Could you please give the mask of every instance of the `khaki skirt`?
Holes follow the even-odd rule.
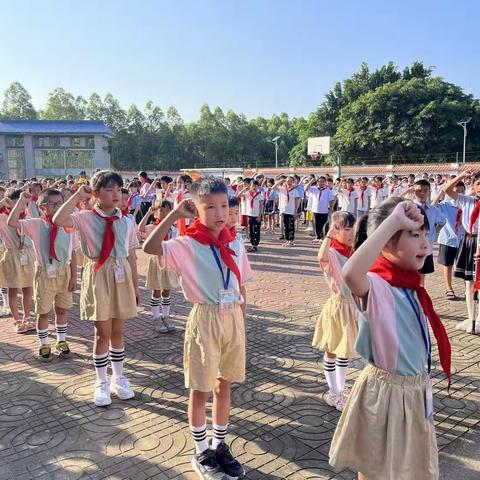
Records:
[[[354,343],[358,334],[358,328],[356,312],[353,300],[347,300],[338,295],[334,295],[327,300],[318,319],[312,343],[313,347],[320,349],[325,352],[334,354],[341,358],[351,358],[355,356]]]
[[[18,249],[5,249],[0,255],[0,285],[10,288],[22,288],[33,287],[34,275],[34,269],[35,255],[32,247],[26,247],[22,250],[26,255],[27,261],[27,265],[21,265],[20,257],[21,253]]]
[[[429,375],[403,376],[388,373],[372,365],[368,365],[360,374],[354,385],[336,429],[329,453],[331,465],[340,469],[349,467],[365,475],[368,480],[435,480],[439,478],[437,443],[433,421],[427,420],[425,414],[425,392],[430,383]]]
[[[99,321],[103,321],[111,319],[127,319],[135,317],[137,313],[135,290],[131,269],[127,259],[114,259],[110,257],[98,272],[94,271],[98,260],[84,257],[84,268],[82,280],[80,300],[80,315],[82,320]],[[122,266],[124,271],[124,281],[120,283],[116,281],[114,273],[114,266],[117,264]]]
[[[158,256],[150,256],[147,275],[146,284],[146,288],[150,290],[172,290],[178,288],[179,286],[178,278],[175,272],[169,271],[165,268],[160,268],[158,261]]]

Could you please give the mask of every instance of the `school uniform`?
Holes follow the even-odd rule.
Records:
[[[459,245],[465,231],[461,223],[461,211],[453,205],[453,202],[445,201],[437,205],[446,220],[445,224],[440,231],[438,238],[439,250],[438,259],[438,263],[445,266],[452,266],[454,265]]]
[[[2,238],[4,249],[0,257],[0,285],[9,288],[22,288],[33,287],[34,269],[34,263],[35,257],[31,240],[28,236],[22,235],[14,228],[7,225],[8,215],[3,212],[0,216],[0,235]]]
[[[138,247],[138,240],[135,227],[131,219],[123,216],[117,208],[113,215],[119,219],[113,222],[114,242],[109,256],[101,268],[97,268],[102,247],[103,238],[107,225],[105,212],[95,206],[94,210],[84,210],[71,215],[74,229],[78,231],[81,249],[84,256],[84,268],[82,280],[80,300],[80,316],[82,320],[101,321],[112,319],[126,319],[135,317],[137,313],[135,290],[131,269],[127,258],[130,251]]]
[[[374,187],[372,188],[371,189],[371,200],[370,207],[372,208],[376,208],[380,206],[383,201],[387,198],[388,194],[387,189],[382,187],[380,188]]]
[[[331,247],[328,253],[328,262],[327,267],[323,270],[327,284],[331,290],[331,295],[326,302],[317,321],[312,346],[326,352],[332,353],[341,358],[351,358],[356,355],[354,344],[358,333],[357,316],[355,307],[351,293],[343,279],[341,271],[347,260],[347,258]]]
[[[151,183],[146,181],[140,189],[140,196],[145,196],[144,200],[142,197],[141,211],[142,209],[142,216],[146,215],[153,202],[155,199],[155,195],[150,189],[150,192],[147,196],[147,192],[149,191]]]
[[[139,193],[134,194],[129,196],[127,208],[128,208],[129,214],[134,215],[136,209],[139,208],[139,209],[135,217],[135,222],[139,224],[142,218],[142,210],[141,212],[142,199]]]
[[[146,288],[149,290],[173,290],[179,287],[179,283],[177,275],[173,272],[161,267],[159,262],[158,255],[151,255],[149,261],[146,282]],[[149,236],[156,227],[154,224],[145,226],[145,239]],[[178,237],[178,232],[176,228],[172,227],[168,235],[168,240]]]
[[[261,230],[261,223],[259,219],[261,214],[261,207],[263,200],[263,194],[259,191],[254,194],[251,190],[243,195],[246,200],[245,205],[246,209],[245,213],[248,218],[249,232],[249,238],[252,246],[258,246],[260,242]]]
[[[434,424],[426,401],[431,391],[431,383],[427,370],[429,345],[427,321],[415,291],[393,287],[378,275],[368,272],[369,290],[367,304],[358,311],[359,332],[354,349],[368,362],[368,366],[361,372],[353,387],[336,429],[329,453],[331,465],[340,470],[347,467],[360,472],[370,480],[386,480],[409,479],[438,480],[438,455]]]
[[[50,234],[52,227],[44,218],[31,218],[20,221],[20,231],[22,235],[27,235],[32,241],[35,254],[34,295],[35,305],[37,316],[49,313],[53,306],[69,310],[73,304],[72,292],[68,291],[71,277],[71,270],[70,265],[72,252],[79,248],[78,236],[70,229],[59,227],[54,243],[54,252],[50,251]]]
[[[187,322],[184,346],[184,363],[185,387],[209,393],[214,387],[217,378],[222,378],[230,382],[243,382],[245,378],[245,328],[241,304],[245,302],[240,293],[240,287],[253,278],[253,276],[244,246],[238,236],[227,245],[236,253],[232,257],[239,271],[241,278],[241,286],[236,275],[228,273],[216,247],[202,244],[187,235],[163,242],[163,262],[167,269],[176,273],[180,280],[180,285],[186,300],[194,304]],[[222,310],[221,302],[223,297],[221,292],[232,289],[230,309]]]
[[[355,190],[349,190],[343,189],[338,192],[339,201],[341,198],[341,206],[340,210],[351,213],[355,216],[357,212],[356,209],[356,201],[358,198],[358,192]]]
[[[268,188],[265,192],[265,201],[264,214],[267,215],[271,215],[277,213],[278,209],[278,192],[277,192],[270,188]]]
[[[357,190],[358,197],[357,206],[357,210],[356,215],[358,219],[368,213],[370,202],[371,193],[372,193],[370,188],[366,187],[365,189],[359,188]]]
[[[296,212],[295,199],[298,198],[298,194],[297,190],[293,187],[290,191],[284,186],[278,187],[279,199],[279,211],[283,218],[284,237],[288,241],[293,241],[295,234],[295,216]]]
[[[174,209],[185,199],[191,199],[191,194],[187,191],[178,190],[172,193]],[[178,232],[178,234],[182,236],[185,235],[186,230],[191,223],[191,219],[187,218],[178,218],[176,225]]]
[[[327,188],[321,189],[317,187],[310,187],[308,191],[312,199],[312,209],[315,219],[315,231],[317,239],[322,239],[324,236],[324,227],[328,220],[331,205],[334,199],[333,191]]]
[[[461,223],[465,231],[460,241],[454,267],[454,276],[469,281],[474,281],[476,273],[476,266],[474,258],[477,248],[478,226],[478,220],[471,225],[471,217],[476,203],[479,199],[474,197],[461,194],[457,194],[457,198],[454,202],[454,206],[461,209]]]

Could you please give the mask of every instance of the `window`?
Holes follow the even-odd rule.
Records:
[[[87,142],[86,147],[89,149],[95,149],[95,144],[94,137],[92,136],[88,137],[87,138]]]
[[[23,147],[24,145],[24,137],[22,136],[8,136],[7,135],[6,140],[7,147]]]
[[[35,169],[65,169],[64,161],[65,162],[63,150],[49,149],[35,149],[34,152]]]
[[[93,169],[93,158],[94,152],[90,150],[78,150],[74,151],[68,150],[66,152],[66,169],[76,169],[89,170]]]
[[[7,150],[8,170],[9,178],[14,179],[21,179],[26,176],[25,172],[24,149],[22,148],[8,148]]]
[[[72,137],[71,140],[71,147],[74,148],[80,148],[82,146],[81,143],[81,138],[79,137]]]
[[[60,145],[60,137],[58,136],[48,136],[44,137],[35,137],[34,142],[35,147],[40,148],[52,148],[59,147]]]

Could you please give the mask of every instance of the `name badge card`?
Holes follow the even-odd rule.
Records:
[[[19,258],[20,264],[21,266],[25,266],[28,265],[28,256],[26,252],[22,251],[21,253],[20,251]]]
[[[121,265],[115,264],[113,268],[114,273],[115,281],[117,284],[124,283],[125,281],[125,271],[123,265]]]
[[[226,289],[220,289],[219,292],[219,299],[220,311],[223,313],[227,313],[232,311],[233,309],[233,305],[235,301],[235,297],[234,290],[230,288]]]
[[[54,264],[50,264],[46,266],[47,278],[56,278],[57,274],[56,266]]]
[[[432,388],[430,382],[429,383],[425,392],[425,415],[427,420],[432,421],[433,421],[433,395]]]

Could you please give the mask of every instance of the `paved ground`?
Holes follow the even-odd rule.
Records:
[[[190,464],[193,447],[186,421],[186,397],[181,370],[183,327],[190,307],[176,293],[173,308],[179,330],[176,334],[158,337],[152,334],[152,322],[148,310],[141,309],[138,318],[129,323],[127,334],[127,373],[137,393],[135,400],[122,402],[115,399],[110,407],[103,409],[92,406],[91,398],[94,373],[90,358],[93,326],[79,320],[76,312],[69,328],[73,358],[40,365],[32,356],[37,341],[34,335],[20,336],[11,333],[10,320],[0,319],[0,479],[193,479]],[[257,279],[249,286],[248,365],[248,382],[234,389],[231,437],[233,451],[248,468],[247,478],[260,480],[351,479],[354,475],[350,471],[335,472],[327,463],[327,452],[340,413],[323,403],[326,387],[321,374],[321,354],[310,347],[315,320],[328,293],[315,261],[316,251],[309,238],[301,234],[296,249],[281,249],[278,239],[266,238],[259,253],[251,257]],[[454,324],[464,316],[465,303],[446,301],[440,274],[435,274],[427,282],[437,308],[451,335],[453,348],[454,382],[452,398],[445,396],[445,383],[437,365],[433,371],[435,392],[436,421],[441,457],[442,479],[476,479],[480,477],[479,451],[480,397],[479,338],[454,331]],[[350,382],[354,380],[362,363],[357,359],[349,377]],[[140,272],[145,273],[145,257],[140,253]],[[144,306],[149,293],[143,290]]]

